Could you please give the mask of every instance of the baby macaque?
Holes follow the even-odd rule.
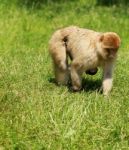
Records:
[[[100,67],[103,69],[103,78],[102,85],[103,93],[104,95],[108,95],[112,88],[112,76],[114,61],[116,60],[117,54],[120,44],[120,38],[116,33],[112,32],[101,33],[86,29],[80,28],[75,26],[72,26],[64,28],[58,30],[53,34],[49,43],[49,51],[52,57],[55,74],[56,81],[59,85],[62,84],[67,84],[69,79],[70,78],[71,78],[72,84],[72,90],[77,91],[81,90],[82,86],[82,79],[81,77],[84,72],[91,74],[93,73],[94,75],[97,71],[97,68]],[[68,56],[71,60],[71,62],[69,65],[68,62]]]

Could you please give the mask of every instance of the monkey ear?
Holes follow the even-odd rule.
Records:
[[[101,36],[100,34],[100,38],[99,41],[102,42],[104,38],[104,34],[102,34]]]

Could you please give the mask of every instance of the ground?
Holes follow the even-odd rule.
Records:
[[[85,0],[62,2],[58,3],[42,4],[42,6],[36,8],[18,4],[12,2],[0,0],[0,150],[4,149],[11,150],[84,150],[125,150],[129,149],[129,66],[129,45],[128,41],[129,37],[129,7],[123,6],[124,5],[116,6],[114,5],[109,7],[96,5],[95,1]],[[119,52],[115,70],[114,71],[114,85],[110,96],[106,98],[98,92],[98,90],[101,84],[101,70],[94,76],[83,75],[84,90],[77,93],[70,92],[68,87],[63,86],[59,87],[52,82],[54,77],[52,69],[51,59],[48,53],[48,42],[54,30],[71,25],[74,25],[102,32],[109,31],[113,31],[118,33],[122,39],[122,43]]]

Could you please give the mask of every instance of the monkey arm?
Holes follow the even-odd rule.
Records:
[[[112,84],[113,78],[112,79],[113,67],[113,62],[112,61],[110,62],[106,62],[103,69],[103,81],[102,85],[103,91],[103,93],[106,97],[108,95],[112,88]]]

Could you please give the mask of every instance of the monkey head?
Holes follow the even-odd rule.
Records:
[[[99,53],[102,58],[106,60],[113,59],[115,59],[117,55],[117,52],[120,46],[121,40],[120,42],[120,38],[116,33],[112,32],[105,32],[107,33],[103,33],[100,37],[99,42],[100,40],[100,45],[98,51],[99,49]]]

